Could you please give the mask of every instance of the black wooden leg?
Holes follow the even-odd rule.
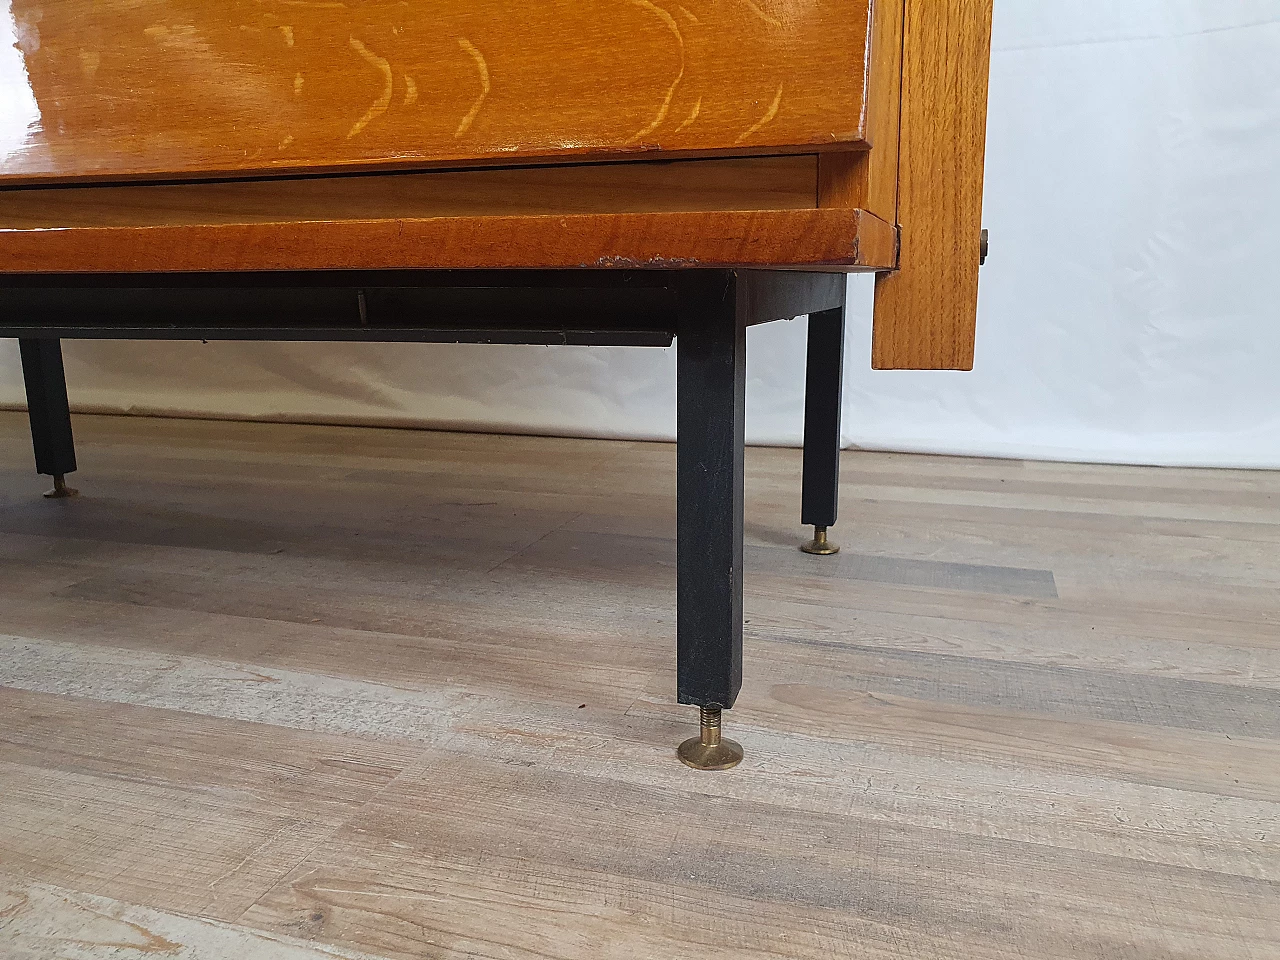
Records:
[[[677,347],[678,381],[677,614],[678,700],[701,709],[702,735],[681,745],[679,756],[686,764],[702,769],[724,769],[736,765],[742,757],[741,747],[720,737],[721,710],[732,708],[742,683],[744,435],[746,356],[745,325],[737,307],[737,281],[731,273],[713,273],[691,280],[679,316]]]
[[[45,495],[58,498],[74,496],[76,491],[66,486],[65,475],[74,472],[77,468],[60,341],[56,339],[21,339],[19,343],[37,471],[53,477],[55,487]]]
[[[814,526],[814,539],[800,548],[806,552],[817,555],[830,555],[838,552],[840,548],[828,540],[828,529],[836,524],[837,517],[839,486],[845,311],[841,308],[810,314],[808,331],[802,508],[802,524]]]

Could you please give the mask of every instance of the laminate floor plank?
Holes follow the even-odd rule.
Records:
[[[748,451],[745,686],[728,727],[748,748],[745,764],[726,776],[697,775],[672,759],[694,718],[674,701],[674,448],[670,445],[312,426],[77,416],[80,500],[41,500],[22,414],[0,413],[0,956],[325,958],[635,958],[783,960],[854,957],[932,960],[1268,958],[1280,940],[1280,569],[1280,474],[1031,463],[860,453],[845,458],[838,558],[800,555],[798,451]]]
[[[378,960],[368,954],[271,935],[208,918],[198,918],[160,911],[0,873],[0,938],[6,960],[66,960],[103,957],[124,958],[173,955],[184,960],[369,960]]]
[[[235,918],[413,760],[417,752],[375,743],[356,749],[331,737],[299,734],[264,724],[219,722],[187,711],[167,711],[76,696],[74,683],[48,693],[22,689],[22,665],[15,663],[0,693],[0,862],[5,870],[33,880],[164,909],[228,920]],[[270,681],[245,671],[227,683],[262,684]]]
[[[1056,845],[1103,853],[1123,848],[1126,856],[1269,879],[1280,859],[1280,837],[1258,838],[1280,810],[1253,774],[1242,779],[1263,791],[1251,798],[1221,795],[1222,773],[1266,766],[1257,743],[1239,740],[1197,750],[1202,738],[1179,743],[1184,763],[1175,787],[1165,786],[1152,769],[1138,767],[1139,751],[1116,759],[1113,743],[1146,742],[1148,732],[1117,725],[1077,725],[1078,736],[1093,732],[1094,742],[1044,752],[1041,776],[1027,783],[1025,751],[997,752],[1035,739],[1048,725],[1003,732],[983,750],[960,714],[927,716],[929,705],[883,696],[882,716],[907,728],[900,736],[890,723],[866,722],[858,744],[840,744],[846,754],[857,751],[858,779],[830,770],[831,741],[810,723],[798,740],[772,732],[799,716],[786,708],[797,688],[793,684],[749,690],[754,704],[734,717],[756,746],[755,776],[733,786],[733,795],[788,809],[855,812],[864,817],[1037,842],[1051,836]],[[34,691],[72,696],[75,712],[90,718],[73,724],[61,768],[97,774],[108,773],[129,728],[109,718],[114,705],[156,710],[198,714],[176,724],[172,743],[144,731],[137,739],[147,752],[142,778],[149,782],[181,764],[184,727],[202,730],[208,717],[393,741],[401,752],[411,743],[443,756],[484,756],[504,763],[677,790],[687,787],[682,768],[672,768],[665,739],[680,733],[682,718],[655,694],[648,703],[612,699],[603,688],[589,705],[535,698],[535,690],[518,700],[477,680],[465,681],[465,696],[453,676],[409,690],[373,682],[182,655],[15,640],[2,644],[9,684],[31,703]],[[53,735],[72,710],[15,719],[11,743],[30,763],[43,737]],[[242,763],[252,770],[268,759],[237,751],[196,771],[214,783]],[[1026,726],[1026,718],[989,712],[988,727]],[[786,672],[786,663],[755,662],[761,670]],[[954,748],[958,737],[971,743],[972,760]],[[1052,803],[1042,803],[1046,779],[1052,783]],[[781,724],[767,715],[771,711],[788,713]],[[370,759],[372,775],[389,767]],[[962,797],[952,789],[958,781],[967,785]],[[255,727],[238,723],[237,736]]]
[[[845,812],[777,814],[771,804],[710,795],[694,781],[681,791],[617,787],[613,779],[527,769],[467,758],[462,788],[442,788],[445,777],[428,767],[402,780],[363,810],[338,837],[248,912],[242,920],[281,932],[321,928],[341,941],[358,939],[393,957],[411,957],[433,949],[483,956],[862,957],[1024,956],[1069,957],[1081,953],[1077,924],[1087,916],[1089,946],[1100,956],[1179,947],[1211,956],[1246,956],[1267,946],[1277,923],[1268,910],[1280,888],[1272,882],[1135,863],[1131,860],[861,819]],[[1114,891],[1108,904],[1095,901],[1093,883]],[[586,936],[572,942],[558,932],[567,926]],[[568,814],[572,828],[548,830]],[[715,888],[714,910],[708,911],[706,888]],[[1002,906],[998,920],[987,913],[991,902]]]

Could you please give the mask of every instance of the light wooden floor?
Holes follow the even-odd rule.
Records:
[[[706,960],[777,958],[1279,958],[1280,941],[1280,474],[1095,467],[862,454],[846,457],[840,557],[824,561],[798,553],[799,453],[756,449],[748,455],[747,663],[743,699],[726,721],[749,758],[730,774],[695,774],[676,763],[673,747],[693,730],[692,711],[674,705],[673,448],[669,446],[349,429],[78,417],[80,501],[41,500],[22,414],[0,415],[0,953],[3,958],[644,958]]]

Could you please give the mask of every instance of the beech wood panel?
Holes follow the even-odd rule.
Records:
[[[303,221],[394,219],[496,215],[525,216],[560,214],[815,209],[818,159],[816,155],[750,159],[602,164],[396,174],[143,185],[0,189],[0,229],[84,227],[138,227]]]
[[[992,0],[906,0],[898,200],[900,242],[899,271],[877,278],[873,342],[873,366],[878,369],[972,369],[975,346],[992,11]]]
[[[451,217],[232,223],[196,223],[159,226],[0,229],[0,274],[101,273],[367,269],[797,267],[830,267],[848,270],[885,270],[893,264],[896,235],[894,228],[863,210],[805,210]]]
[[[369,0],[357,3],[286,0],[161,0],[10,0],[17,38],[0,90],[7,103],[5,141],[18,145],[0,167],[0,176],[16,180],[203,176],[216,174],[565,157],[619,157],[659,151],[744,152],[857,144],[864,140],[864,80],[869,0],[439,0],[430,4]]]

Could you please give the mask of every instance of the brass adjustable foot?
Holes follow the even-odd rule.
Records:
[[[681,744],[677,751],[679,759],[688,766],[700,770],[725,770],[736,766],[744,758],[743,749],[737,742],[721,738],[721,709],[717,707],[701,707],[700,711],[701,729],[700,737],[690,739]]]
[[[65,477],[62,475],[53,475],[54,487],[43,494],[44,498],[57,499],[71,498],[77,496],[79,492],[77,489],[68,487],[65,482]]]
[[[814,531],[814,538],[811,542],[804,544],[799,548],[804,552],[813,555],[826,556],[837,554],[841,550],[839,546],[829,541],[827,535],[827,527],[815,526]]]

